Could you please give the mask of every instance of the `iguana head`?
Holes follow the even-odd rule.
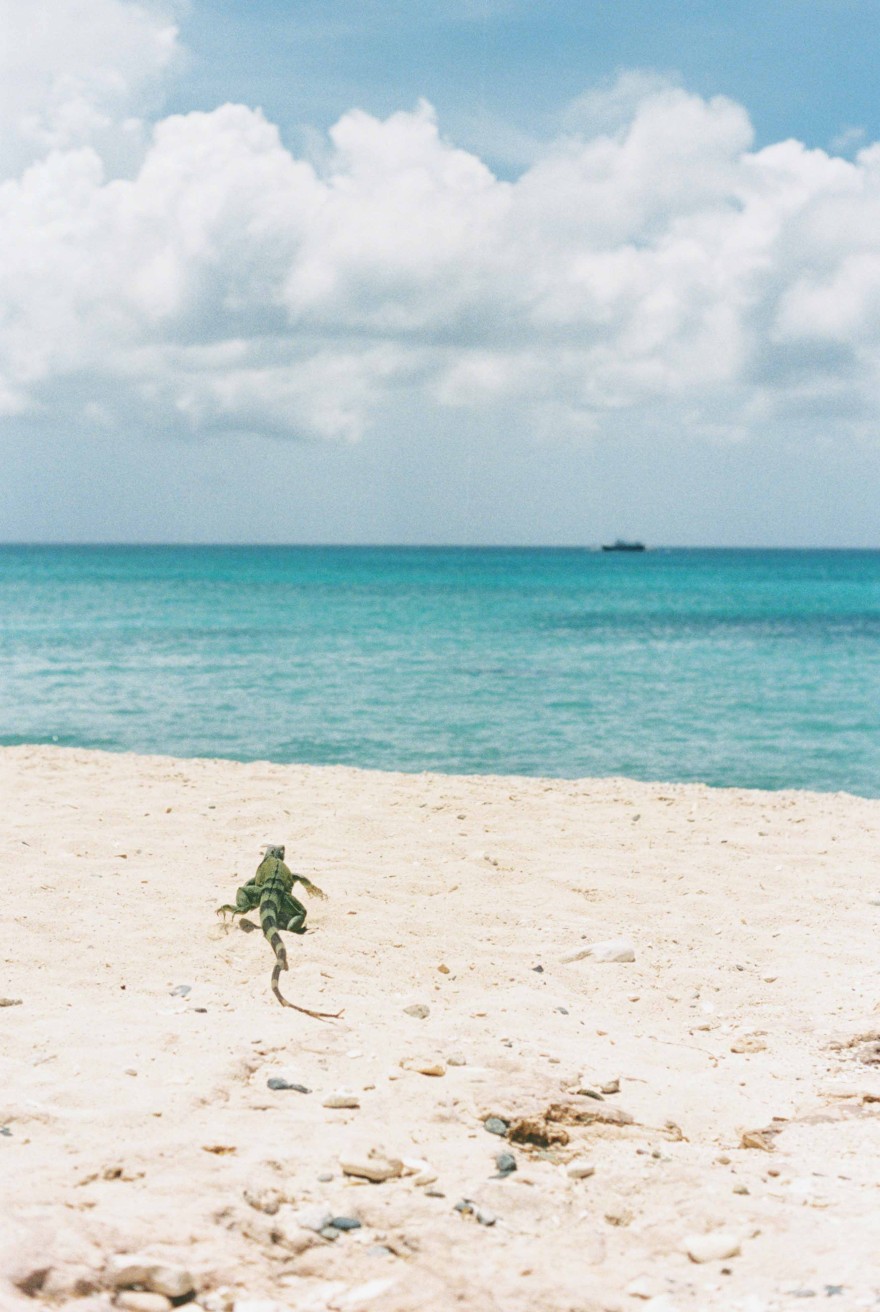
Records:
[[[263,849],[265,857],[273,857],[283,861],[285,853],[285,849],[284,845],[266,845]]]

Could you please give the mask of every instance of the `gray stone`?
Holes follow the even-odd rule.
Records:
[[[332,1218],[329,1224],[337,1230],[342,1231],[348,1231],[361,1228],[362,1223],[358,1219],[353,1217],[340,1216]]]
[[[285,1077],[270,1077],[267,1081],[267,1087],[271,1090],[276,1091],[289,1090],[307,1094],[312,1091],[302,1084],[288,1081]]]
[[[490,1133],[501,1136],[505,1136],[509,1127],[509,1123],[501,1118],[493,1115],[486,1118],[483,1123],[485,1129]]]
[[[496,1156],[495,1161],[498,1173],[503,1176],[507,1175],[517,1170],[517,1164],[516,1159],[512,1153],[508,1152],[501,1152]]]

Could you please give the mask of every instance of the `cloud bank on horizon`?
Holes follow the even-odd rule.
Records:
[[[880,145],[867,145],[852,161],[788,140],[756,150],[747,111],[729,99],[700,97],[658,78],[630,73],[571,107],[560,133],[514,181],[498,179],[480,158],[448,141],[427,102],[380,120],[354,108],[343,114],[314,158],[296,158],[258,109],[238,104],[155,119],[163,84],[183,56],[171,9],[119,0],[71,0],[53,7],[51,23],[13,0],[0,0],[0,15],[29,61],[0,67],[2,138],[0,197],[0,415],[89,428],[244,433],[350,441],[425,406],[436,412],[504,415],[537,433],[595,434],[622,417],[659,431],[666,425],[718,440],[739,439],[772,428],[873,438],[880,390]]]

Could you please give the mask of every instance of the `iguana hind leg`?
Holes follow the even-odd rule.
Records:
[[[252,880],[237,890],[235,907],[227,903],[217,908],[216,915],[230,913],[233,917],[237,914],[242,915],[258,907],[260,900],[260,890]]]
[[[282,902],[279,913],[279,927],[293,933],[302,934],[306,933],[305,922],[307,915],[307,910],[297,899],[288,893]]]

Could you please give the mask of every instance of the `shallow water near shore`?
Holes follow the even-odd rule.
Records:
[[[806,788],[880,796],[880,551],[653,550],[641,555],[610,555],[575,549],[271,547],[37,547],[0,547],[0,743],[42,742],[163,754],[347,765],[406,771],[631,777],[763,788]]]

